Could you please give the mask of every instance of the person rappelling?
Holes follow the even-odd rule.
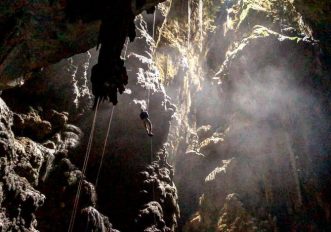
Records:
[[[152,129],[152,124],[149,118],[149,114],[148,114],[147,110],[145,110],[142,108],[141,110],[140,117],[143,122],[145,128],[147,132],[148,136],[153,136]]]

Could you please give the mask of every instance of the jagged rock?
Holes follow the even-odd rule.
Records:
[[[56,147],[55,143],[52,141],[45,141],[47,142],[43,143],[43,146],[50,149],[55,149]]]
[[[308,230],[319,231],[329,227],[329,219],[324,218],[329,211],[318,204],[315,197],[325,195],[325,189],[317,187],[316,182],[328,183],[325,179],[331,172],[316,170],[331,166],[325,159],[331,147],[325,144],[326,130],[330,130],[329,109],[329,100],[325,100],[329,91],[328,71],[325,63],[325,41],[320,43],[316,41],[318,33],[313,32],[301,12],[306,12],[306,16],[315,12],[316,21],[324,21],[324,27],[328,25],[327,16],[322,8],[328,9],[325,1],[311,3],[321,15],[317,17],[316,12],[303,3],[308,1],[275,1],[237,0],[219,3],[213,2],[214,6],[218,9],[216,13],[209,9],[208,2],[204,1],[203,33],[206,33],[202,49],[197,48],[201,32],[198,8],[202,6],[199,1],[191,1],[191,21],[189,26],[172,16],[182,9],[180,3],[174,4],[165,26],[160,54],[171,56],[179,56],[185,52],[177,52],[184,46],[189,57],[189,79],[176,93],[170,83],[169,90],[177,94],[185,93],[189,102],[179,98],[174,98],[179,105],[181,123],[175,130],[177,137],[182,136],[180,145],[177,149],[176,176],[182,210],[191,214],[183,216],[185,221],[189,221],[183,231],[217,231],[219,222],[219,231],[267,231]],[[216,135],[210,134],[196,145],[197,140],[194,136],[200,127],[209,124]],[[200,66],[207,65],[210,78],[202,79],[196,68],[196,58]],[[215,31],[209,33],[207,24],[208,18],[206,12],[215,16]],[[182,41],[179,35],[188,36],[179,32],[178,28],[190,28],[191,37],[189,41]],[[192,156],[187,156],[187,150],[193,157],[198,151],[207,158],[194,160],[199,172],[192,168]],[[206,178],[206,183],[190,191],[194,177],[196,182]],[[312,214],[302,204],[311,204],[317,207],[316,214]],[[188,76],[181,74],[171,82],[176,85]],[[192,202],[187,195],[194,192],[201,192]],[[193,86],[196,79],[200,80],[198,92]],[[324,204],[329,206],[330,197],[323,197]],[[169,144],[176,144],[176,139],[170,138]],[[186,167],[191,169],[194,174],[187,174]],[[316,152],[322,160],[314,159]],[[237,197],[226,198],[235,192]],[[326,35],[328,30],[322,29],[322,35]],[[229,164],[222,167],[223,160]],[[162,71],[167,72],[169,65]],[[211,69],[220,71],[216,74]],[[183,12],[184,18],[189,16]],[[188,49],[186,43],[191,42]]]
[[[301,14],[304,19],[312,28],[312,32],[315,38],[319,40],[321,45],[329,58],[331,53],[330,40],[330,32],[331,18],[329,13],[330,9],[330,3],[328,0],[314,1],[300,0],[296,0],[292,2],[296,8]]]
[[[71,103],[76,100],[76,91],[83,93],[85,81],[79,79],[83,69],[89,74],[91,66],[86,54],[45,69],[35,75],[36,79],[31,79],[23,87],[7,91],[5,95],[10,105],[21,111],[26,110],[26,103],[15,101],[13,95],[27,100],[35,108],[39,110],[38,114],[41,121],[47,121],[52,125],[52,130],[48,135],[42,136],[38,140],[48,147],[54,155],[54,159],[47,168],[48,174],[42,176],[41,190],[47,197],[45,204],[38,212],[39,229],[50,231],[60,227],[65,231],[70,219],[70,213],[72,209],[72,201],[77,185],[77,181],[82,177],[82,173],[67,160],[71,159],[79,168],[83,162],[90,126],[90,117],[94,115],[88,108],[89,99],[79,97],[79,104],[83,106],[84,110],[74,110]],[[115,153],[115,156],[106,155],[103,169],[100,175],[99,194],[101,212],[111,216],[118,214],[120,218],[123,211],[131,211],[131,207],[138,207],[130,205],[128,209],[116,208],[116,206],[108,207],[108,204],[114,205],[113,201],[117,201],[117,197],[122,197],[120,193],[121,189],[104,187],[106,183],[111,185],[118,180],[111,176],[105,180],[104,177],[109,175],[109,169],[117,173],[120,168],[112,165],[118,161],[129,166],[126,168],[134,170],[141,165],[145,165],[149,158],[149,137],[145,136],[145,132],[139,118],[140,107],[147,105],[147,87],[150,88],[149,111],[154,127],[154,132],[156,136],[153,140],[153,147],[157,149],[163,144],[166,138],[170,120],[176,108],[170,101],[158,79],[156,67],[151,63],[142,70],[144,79],[139,79],[138,85],[133,81],[129,86],[133,94],[123,95],[123,103],[116,108],[112,125],[110,145],[106,154]],[[103,117],[105,113],[105,107],[101,106],[97,121],[92,153],[89,162],[89,169],[84,178],[94,179],[93,175],[96,165],[98,165],[102,146],[98,146],[104,141],[103,127],[107,117]],[[178,210],[176,194],[176,190],[172,187],[165,187],[160,183],[160,187],[157,191],[165,205],[165,218],[170,227],[175,227],[177,218],[174,212]],[[133,46],[132,51],[128,50],[128,54],[134,53],[141,54],[151,61],[150,53],[145,53],[144,44],[150,42],[147,37],[147,27],[139,17],[138,22],[142,35],[137,41],[138,45]],[[133,67],[129,73],[132,79],[137,80],[136,71],[144,65],[137,64],[137,59],[133,54],[127,60]],[[173,170],[161,169],[158,175],[159,182],[170,182],[173,174]],[[75,122],[79,119],[79,123],[84,132],[72,125],[67,124],[68,116],[63,111],[70,111],[70,119],[74,118]],[[136,215],[131,215],[116,221],[116,225],[121,224],[132,226],[127,221],[131,223]],[[17,114],[17,128],[21,124],[20,129],[24,126],[25,122],[22,115]],[[127,143],[128,139],[135,141],[132,147],[122,145]],[[127,191],[132,188],[132,184],[127,188],[123,188],[123,192],[129,192],[134,196],[134,191]],[[118,191],[117,196],[109,199],[110,191]],[[80,145],[79,141],[82,136],[86,139]],[[127,122],[127,127],[123,127],[124,117]],[[20,136],[31,136],[23,131]],[[54,225],[49,225],[48,221],[54,221]],[[47,99],[42,96],[54,96]],[[94,56],[96,55],[94,51],[89,52]],[[88,68],[81,69],[82,64]],[[149,188],[147,195],[152,194]],[[88,193],[89,187],[83,191]],[[122,200],[130,202],[130,198]],[[83,199],[84,207],[88,207]],[[127,130],[131,131],[128,138]],[[154,4],[148,0],[147,4]],[[121,183],[116,185],[122,186],[125,184]],[[135,178],[136,172],[131,177]],[[126,177],[130,180],[129,173]],[[77,149],[72,153],[73,148]],[[89,75],[84,74],[84,78]],[[47,78],[48,74],[52,78]],[[42,169],[46,168],[44,164]],[[137,115],[133,112],[137,111]]]
[[[213,136],[211,135],[213,134],[211,125],[206,125],[199,127],[197,130],[197,134],[199,138],[199,142],[201,142],[209,137]]]
[[[320,58],[324,56],[312,35],[322,38],[322,48],[328,49],[328,25],[324,10],[304,6],[301,1],[244,0],[232,1],[189,1],[192,11],[189,40],[187,42],[186,7],[188,1],[172,1],[173,10],[169,15],[163,32],[168,40],[166,44],[161,38],[157,44],[174,58],[168,63],[179,64],[183,56],[187,56],[188,64],[176,70],[177,76],[169,89],[178,106],[172,134],[168,137],[169,123],[175,109],[169,102],[162,85],[158,81],[157,74],[150,54],[131,55],[126,65],[132,67],[131,78],[138,73],[137,82],[129,85],[131,93],[123,96],[124,107],[116,108],[109,146],[99,188],[101,196],[100,209],[115,218],[117,224],[130,231],[135,227],[130,224],[135,213],[140,209],[138,224],[142,231],[174,231],[178,220],[177,192],[172,182],[173,171],[168,167],[153,163],[138,175],[135,168],[149,161],[151,153],[168,139],[174,153],[182,153],[177,160],[176,180],[182,178],[179,187],[195,194],[191,201],[181,197],[183,209],[191,207],[192,212],[198,211],[187,227],[189,231],[323,231],[330,223],[330,200],[324,186],[329,186],[329,151],[328,140],[329,122],[325,122],[330,104],[320,104],[320,98],[326,99],[329,95],[327,86],[322,92],[321,87],[330,85]],[[4,119],[0,123],[0,153],[3,170],[20,186],[40,184],[40,191],[47,195],[46,204],[38,216],[41,222],[40,228],[45,231],[66,230],[78,182],[84,177],[82,199],[80,208],[82,222],[91,221],[90,227],[96,230],[112,230],[106,218],[93,207],[96,203],[94,186],[86,180],[93,179],[104,137],[103,130],[97,129],[95,137],[96,144],[89,163],[91,169],[86,177],[66,158],[75,159],[78,166],[82,163],[85,146],[72,154],[68,149],[77,148],[82,132],[72,126],[66,125],[66,114],[56,113],[56,120],[34,117],[29,126],[38,125],[48,133],[32,131],[45,146],[39,145],[27,138],[16,138],[10,130],[12,117]],[[38,5],[47,16],[46,22],[38,25],[40,15],[30,14],[39,0],[28,6],[24,0],[14,4],[6,3],[9,7],[4,17],[0,17],[0,25],[6,25],[0,35],[0,42],[5,39],[15,49],[9,50],[0,48],[2,88],[6,88],[21,75],[29,76],[29,72],[62,57],[95,44],[94,37],[96,27],[91,26],[91,34],[83,33],[83,39],[73,45],[72,40],[86,30],[91,21],[99,18],[99,9],[89,6],[89,2],[70,1],[65,11],[68,21],[68,28],[53,27],[54,9],[59,9],[54,18],[64,25],[63,9],[67,1],[51,1],[49,7],[42,4]],[[157,137],[152,140],[146,139],[143,128],[137,127],[139,107],[149,105]],[[36,44],[36,40],[65,31],[80,32],[70,36],[65,33],[62,44],[53,44],[53,38],[49,44],[50,48]],[[29,203],[23,214],[25,225],[13,225],[34,230],[36,226],[33,214],[36,208]],[[220,69],[216,79],[220,85],[202,80],[205,63],[214,69]],[[154,1],[138,1],[133,14],[145,9],[152,13]],[[313,19],[313,30],[322,28],[323,32],[311,32],[293,5],[307,17]],[[0,211],[0,225],[6,230],[14,219],[7,216],[6,212]],[[6,202],[8,182],[0,182],[0,205]],[[21,131],[26,123],[25,116],[16,114],[14,127]],[[196,128],[209,124],[213,132],[218,128],[220,133],[206,135]],[[89,129],[90,116],[85,116],[80,123],[86,136]],[[202,23],[196,18],[201,2],[205,4]],[[47,89],[49,83],[40,86],[38,82],[31,91]],[[105,126],[104,109],[100,109],[100,125]],[[310,3],[328,9],[325,1]],[[216,34],[212,32],[214,20],[209,14],[215,14]],[[60,111],[67,110],[72,106],[66,102],[66,109],[52,107]],[[181,24],[173,23],[174,17],[186,22]],[[16,135],[25,136],[30,134],[15,130]],[[44,31],[31,30],[31,24],[34,28],[45,27]],[[70,103],[76,94],[70,88]],[[35,192],[33,202],[42,198]],[[142,47],[153,47],[153,44],[141,43]],[[166,70],[162,70],[165,76],[169,74],[167,61]],[[203,192],[199,208],[197,198]],[[56,82],[66,83],[61,79],[54,78]],[[213,70],[208,70],[208,75],[214,76]],[[232,158],[222,164],[220,160]],[[119,51],[122,43],[114,48]],[[20,39],[29,37],[30,42]],[[68,83],[69,88],[78,86]],[[201,183],[207,175],[206,184]],[[75,82],[75,77],[66,79]],[[159,221],[154,224],[154,215]],[[19,33],[6,36],[13,31]],[[120,61],[116,66],[124,66]],[[201,37],[210,37],[204,41]],[[67,47],[63,52],[60,48]],[[206,60],[205,52],[209,53]],[[148,34],[146,29],[142,34]]]
[[[38,141],[40,141],[44,139],[51,134],[52,130],[52,126],[50,122],[41,119],[41,117],[34,111],[32,111],[27,114],[23,114],[19,115],[20,114],[14,114],[14,119],[13,130],[19,135],[24,135],[29,136],[37,140]]]
[[[211,137],[207,138],[200,143],[199,146],[199,152],[207,156],[214,153],[219,151],[222,146],[222,144],[224,141],[223,135],[221,134],[213,134]]]
[[[14,167],[15,172],[19,175],[26,178],[32,186],[37,186],[40,178],[39,176],[43,163],[47,160],[47,156],[51,156],[53,154],[46,149],[27,138],[19,138],[14,142],[15,152]]]
[[[68,120],[68,113],[66,112],[61,112],[61,113],[54,110],[50,110],[52,111],[47,112],[45,116],[44,117],[46,120],[50,122],[54,129],[52,130],[61,129],[67,124]]]
[[[91,207],[86,207],[88,208],[83,208],[81,211],[81,215],[79,219],[79,225],[77,231],[87,230],[88,231],[112,232],[119,232],[119,231],[112,228],[112,224],[108,221],[108,218],[99,213],[95,208]]]
[[[38,191],[33,188],[26,178],[17,175],[14,169],[16,167],[12,163],[5,158],[2,158],[0,163],[1,187],[1,205],[2,211],[1,215],[2,221],[2,230],[6,231],[11,230],[24,230],[29,229],[34,230],[37,224],[34,213],[40,207],[41,207],[46,197]]]
[[[163,219],[163,213],[161,205],[157,202],[150,202],[144,206],[144,209],[140,210],[140,211],[136,220],[137,226],[137,228],[141,228],[142,230],[140,231],[148,231],[152,232],[153,231],[157,231],[161,232],[162,231],[166,231],[164,227],[165,227],[165,223]]]
[[[84,22],[76,20],[69,24],[65,11],[68,1],[56,1],[52,4],[47,1],[35,1],[31,2],[25,1],[19,1],[14,3],[11,1],[4,1],[2,5],[6,10],[1,10],[0,23],[3,29],[0,38],[1,50],[1,67],[0,71],[1,75],[1,89],[14,86],[20,83],[20,81],[25,79],[30,72],[56,62],[63,58],[72,56],[77,53],[84,52],[96,45],[97,39],[97,33],[100,23],[97,21],[90,20]],[[76,7],[80,8],[79,3]]]
[[[146,171],[139,172],[140,190],[139,189],[141,203],[144,204],[135,220],[135,224],[139,231],[174,231],[177,226],[177,221],[179,217],[178,199],[176,187],[173,185],[171,174],[172,170],[167,166],[162,165],[160,161],[158,162],[153,162],[151,166],[147,166]]]
[[[80,171],[73,165],[69,159],[57,156],[49,175],[45,181],[45,183],[42,188],[48,198],[45,202],[45,204],[40,210],[38,216],[40,222],[39,229],[50,231],[67,230],[69,227],[69,223],[72,216],[72,212],[79,184],[82,181],[81,191],[79,197],[79,203],[77,207],[76,219],[73,227],[74,231],[80,231],[88,229],[88,231],[113,232],[118,232],[117,230],[113,229],[111,224],[106,216],[102,215],[95,207],[97,203],[97,194],[94,185],[86,180],[81,171]],[[57,221],[53,222],[58,226],[54,227],[48,223],[50,219],[54,217],[55,214]]]
[[[10,170],[6,170],[10,172],[6,175],[2,175],[2,179],[5,186],[3,189],[6,196],[6,198],[1,205],[8,209],[6,209],[6,213],[8,218],[8,224],[4,225],[4,230],[18,230],[31,229],[36,227],[36,221],[34,213],[44,202],[45,196],[40,193],[33,188],[25,178],[22,178],[14,173],[14,171]],[[12,204],[17,205],[17,208],[9,207]],[[1,166],[5,165],[3,162]]]
[[[219,232],[232,231],[244,232],[245,231],[249,232],[254,231],[274,231],[276,227],[275,226],[275,222],[271,221],[259,222],[254,218],[250,214],[244,207],[243,203],[240,200],[238,194],[230,194],[226,197],[224,206],[219,215],[221,215],[217,224],[217,230],[215,230]]]
[[[43,203],[46,197],[38,191],[34,189],[34,186],[38,184],[39,174],[42,164],[46,160],[52,155],[31,141],[26,141],[27,143],[15,139],[13,133],[10,129],[13,123],[13,114],[5,104],[1,98],[0,100],[0,115],[1,120],[0,124],[1,144],[1,156],[0,167],[1,189],[1,226],[3,231],[14,230],[24,230],[29,229],[34,230],[36,226],[36,222],[34,213]]]
[[[37,225],[37,219],[35,213],[39,214],[38,209],[42,209],[44,202],[48,203],[52,198],[48,199],[50,191],[61,197],[63,196],[63,186],[77,185],[77,181],[82,177],[81,172],[76,171],[70,161],[64,159],[61,166],[57,165],[58,160],[62,160],[66,152],[78,144],[82,133],[79,129],[72,125],[62,125],[67,120],[54,120],[55,124],[60,121],[61,129],[66,128],[58,140],[47,142],[52,144],[51,150],[27,137],[16,137],[10,128],[15,127],[15,117],[23,120],[24,129],[29,128],[36,124],[51,125],[48,121],[43,121],[38,114],[34,111],[26,115],[13,114],[0,98],[0,145],[1,153],[0,170],[1,186],[0,184],[1,229],[5,231],[36,231]],[[82,202],[82,206],[96,205],[96,194],[93,186],[89,182],[84,182],[83,187]],[[51,184],[55,186],[45,191],[44,186],[49,186],[49,181],[54,181],[53,177],[54,170],[59,167],[59,177],[58,181],[63,183],[57,190],[55,182]],[[64,202],[59,200],[61,207],[71,201]],[[58,116],[63,119],[63,114]],[[46,134],[50,133],[49,129]],[[39,137],[41,140],[44,136]],[[63,179],[67,179],[66,183]]]
[[[105,13],[109,8],[113,9],[118,7],[118,2],[113,2],[109,3],[104,1],[84,1],[83,3],[76,1],[60,1],[56,0],[51,2],[41,0],[30,2],[24,0],[13,3],[7,0],[3,2],[3,9],[0,13],[0,24],[3,29],[0,35],[1,53],[0,59],[1,63],[0,74],[1,78],[0,83],[0,89],[9,88],[20,84],[28,77],[31,72],[56,62],[63,58],[69,57],[75,54],[84,52],[97,45],[98,38],[97,34],[100,26],[100,20],[105,18]],[[126,1],[126,8],[118,9],[120,14],[128,16],[127,11],[129,11],[136,15],[158,4],[160,0],[146,1],[141,4],[130,4],[131,2]],[[124,40],[118,49],[123,46]]]

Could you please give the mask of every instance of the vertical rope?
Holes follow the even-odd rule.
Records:
[[[114,110],[115,106],[113,106],[112,109],[109,120],[108,125],[107,131],[106,133],[106,137],[104,141],[102,153],[100,164],[98,170],[96,179],[95,184],[95,189],[97,188],[99,177],[102,167],[105,153],[107,145],[109,135],[112,121],[113,117]]]
[[[91,149],[92,145],[93,138],[96,120],[98,109],[99,104],[99,100],[98,98],[95,111],[93,119],[92,126],[90,132],[89,139],[86,152],[82,170],[82,175],[79,181],[78,187],[75,198],[73,210],[72,212],[68,230],[68,232],[70,232],[73,230],[76,216],[79,200],[82,187],[83,179],[83,178],[85,174],[88,162]]]

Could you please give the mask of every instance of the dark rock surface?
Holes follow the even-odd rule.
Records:
[[[106,155],[97,188],[98,198],[96,202],[96,192],[92,184],[88,180],[94,183],[100,159],[105,133],[105,128],[109,115],[109,105],[102,104],[99,110],[95,136],[88,171],[85,178],[77,168],[82,166],[88,137],[93,114],[90,110],[91,106],[91,97],[87,78],[90,74],[91,68],[96,61],[96,53],[92,50],[87,54],[82,54],[63,61],[34,74],[32,79],[27,81],[22,87],[6,90],[3,96],[11,107],[20,112],[15,114],[18,122],[13,129],[18,135],[31,137],[54,152],[54,158],[49,164],[48,173],[44,181],[36,187],[46,196],[45,202],[37,213],[38,229],[42,231],[67,231],[71,215],[74,197],[76,193],[79,180],[84,177],[83,190],[77,212],[75,231],[85,230],[87,220],[89,231],[112,231],[110,221],[114,223],[114,227],[126,231],[136,230],[135,219],[144,205],[154,201],[159,201],[162,213],[160,224],[156,226],[161,230],[174,231],[177,225],[178,212],[176,189],[169,175],[170,171],[166,169],[158,170],[158,164],[150,177],[161,195],[156,200],[151,197],[151,188],[147,189],[149,197],[141,196],[140,202],[136,201],[139,192],[144,190],[135,182],[144,180],[138,178],[143,166],[150,161],[151,152],[158,150],[166,140],[170,120],[174,112],[174,107],[170,102],[157,78],[157,70],[151,59],[152,46],[146,22],[139,17],[137,22],[139,39],[127,50],[130,79],[129,92],[121,96],[121,104],[116,107],[110,137],[110,144],[107,148]],[[148,105],[155,136],[153,140],[153,151],[150,148],[150,140],[139,119],[140,107],[147,108]],[[142,231],[152,225],[140,220],[139,225]],[[68,122],[78,124],[83,131],[68,123]],[[48,125],[48,130],[39,130],[43,125]],[[26,101],[16,101],[17,97]],[[125,146],[129,141],[133,146]],[[146,53],[145,46],[150,47]],[[47,100],[42,96],[48,96]],[[103,214],[95,209],[99,209]],[[109,216],[109,220],[104,215]]]
[[[299,0],[295,0],[293,3],[297,10],[300,12],[304,19],[312,29],[313,34],[316,39],[318,39],[325,54],[325,62],[330,66],[330,61],[331,49],[330,45],[331,33],[331,20],[330,13],[331,5],[330,1],[325,0],[319,1]]]
[[[97,41],[97,33],[99,29],[100,22],[95,19],[85,23],[77,20],[70,22],[65,12],[69,1],[53,1],[52,5],[49,1],[23,1],[3,1],[1,7],[0,23],[2,28],[0,37],[1,49],[1,55],[0,60],[1,66],[0,70],[1,76],[1,89],[14,86],[28,77],[31,72],[53,63],[57,62],[63,58],[72,56],[72,55],[86,51],[95,45]]]
[[[133,16],[140,14],[143,11],[156,5],[162,1],[157,0],[153,1],[144,1],[139,4],[131,4],[131,1],[112,1],[110,2],[102,0],[93,1],[89,0],[80,1],[72,0],[46,0],[30,1],[24,0],[14,1],[6,0],[1,3],[0,24],[2,29],[0,33],[0,78],[0,89],[10,88],[22,84],[24,80],[29,78],[32,72],[49,65],[57,62],[64,58],[70,57],[76,54],[85,52],[97,45],[100,22],[108,14],[112,20],[119,16],[128,16],[127,12],[132,12]],[[122,44],[119,37],[114,36],[113,41],[117,42],[117,50],[123,48],[124,40]],[[115,9],[123,5],[123,7],[112,12],[106,10]],[[110,31],[115,28],[109,28]],[[122,31],[116,31],[117,34]]]
[[[146,171],[140,172],[139,175],[138,186],[140,186],[139,197],[142,206],[139,210],[137,218],[135,220],[135,227],[137,231],[158,231],[162,232],[171,231],[175,231],[177,227],[177,222],[180,212],[179,213],[177,190],[173,182],[171,173],[174,171],[158,162],[153,162],[151,166],[147,166]]]
[[[12,113],[1,98],[0,100],[1,124],[1,149],[1,162],[0,166],[1,180],[1,231],[35,231],[39,229],[43,231],[63,231],[67,229],[73,202],[75,198],[78,180],[82,177],[81,173],[67,158],[68,152],[78,145],[82,132],[75,126],[67,124],[68,114],[51,111],[44,117],[51,121],[41,118],[37,111],[33,111],[26,115],[22,114]],[[90,208],[96,204],[96,194],[93,185],[84,180],[80,206],[83,211],[79,210],[77,224],[85,226],[88,218],[88,226],[97,231],[114,231],[107,218],[100,214],[96,209]],[[29,135],[38,140],[39,144],[32,140]],[[20,123],[14,122],[20,119]]]

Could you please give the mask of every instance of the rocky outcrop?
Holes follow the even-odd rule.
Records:
[[[141,200],[142,206],[135,221],[136,226],[135,227],[137,231],[160,231],[164,232],[169,231],[176,231],[179,214],[177,191],[176,187],[173,182],[173,170],[166,166],[160,162],[154,162],[149,167],[148,165],[145,171],[139,173],[140,180],[138,185],[140,186],[139,197]]]
[[[97,194],[94,185],[87,181],[80,170],[79,170],[62,154],[57,156],[53,163],[53,167],[47,180],[40,188],[42,192],[44,192],[47,198],[44,205],[37,213],[37,218],[39,222],[38,230],[43,231],[63,231],[68,230],[72,217],[72,212],[74,209],[74,202],[77,196],[77,188],[82,177],[82,186],[79,198],[79,203],[77,207],[76,218],[73,225],[73,231],[80,231],[84,230],[91,231],[103,231],[118,232],[112,226],[108,218],[102,214],[95,208],[97,203]]]
[[[90,85],[89,77],[90,73],[91,65],[95,63],[96,49],[92,49],[85,53],[76,55],[67,59],[64,59],[57,63],[44,68],[40,71],[32,74],[31,78],[25,82],[23,86],[3,91],[2,97],[12,109],[18,112],[24,112],[28,111],[30,107],[37,109],[40,108],[44,110],[43,114],[49,114],[54,109],[60,112],[64,111],[69,113],[71,122],[76,122],[85,112],[90,110],[92,106],[91,99],[92,98],[89,87]],[[24,99],[24,100],[18,101],[15,99]]]
[[[19,114],[11,112],[1,98],[0,101],[1,123],[0,161],[1,185],[0,191],[1,221],[0,227],[4,231],[35,231],[40,230],[49,231],[67,230],[68,222],[77,190],[78,181],[83,177],[81,173],[67,158],[68,152],[78,145],[82,133],[77,127],[67,124],[67,114],[51,111],[42,118],[35,109],[27,114]],[[78,212],[77,228],[88,225],[92,229],[103,231],[114,231],[108,220],[93,207],[96,203],[96,193],[92,184],[84,180],[80,208]],[[36,138],[39,143],[35,142],[29,136]],[[64,215],[66,220],[57,221]],[[47,218],[47,224],[43,220]],[[60,213],[59,209],[65,210]]]
[[[1,158],[0,170],[1,176],[1,189],[0,194],[1,198],[0,202],[1,206],[1,228],[3,231],[18,230],[36,230],[37,222],[35,218],[35,211],[42,206],[45,200],[45,197],[42,193],[35,189],[42,177],[47,174],[44,169],[42,173],[43,165],[53,158],[52,152],[27,138],[16,139],[11,129],[13,122],[13,113],[9,110],[4,102],[0,98],[1,126],[1,146],[0,150]]]
[[[323,9],[329,8],[327,2],[254,0],[216,1],[174,0],[163,5],[156,13],[157,21],[163,22],[156,34],[160,36],[156,43],[153,38],[151,16],[137,17],[137,40],[133,43],[125,46],[119,66],[126,65],[130,81],[114,110],[103,104],[98,108],[96,128],[87,172],[83,175],[81,171],[93,114],[89,111],[91,98],[88,79],[97,54],[92,50],[43,69],[39,68],[92,47],[97,43],[96,38],[103,1],[90,5],[88,1],[35,1],[32,5],[23,0],[13,4],[5,0],[7,8],[0,17],[0,25],[7,25],[0,34],[1,50],[0,61],[1,89],[10,87],[31,76],[22,87],[3,92],[3,96],[15,113],[11,112],[1,101],[0,162],[0,227],[4,230],[19,230],[64,231],[68,228],[78,184],[82,180],[82,188],[75,227],[76,231],[116,231],[110,222],[122,231],[238,231],[328,231],[330,226],[330,154],[329,136],[330,126],[329,113],[328,27],[329,20]],[[147,136],[138,116],[141,108],[147,108],[153,125],[154,139]],[[176,172],[166,163],[154,160],[154,154],[166,141]],[[115,45],[117,63],[126,32],[116,25],[116,31],[108,32]],[[114,112],[103,165],[99,176],[98,171],[110,112]],[[157,1],[137,1],[133,9],[134,15],[151,8]],[[122,41],[112,37],[119,32]],[[100,181],[96,187],[92,183],[97,177]],[[75,122],[81,129],[69,124]]]
[[[93,142],[86,179],[76,167],[82,166],[92,119],[94,112],[91,111],[91,98],[88,80],[92,66],[96,61],[96,52],[92,50],[85,54],[78,55],[38,72],[21,87],[4,91],[3,96],[11,107],[22,113],[15,116],[20,123],[15,123],[14,132],[23,136],[29,136],[50,149],[59,149],[58,143],[65,143],[65,149],[61,148],[56,154],[46,181],[37,187],[46,196],[46,200],[42,208],[37,213],[38,227],[41,231],[66,230],[70,221],[74,196],[80,179],[84,178],[83,191],[81,197],[81,203],[78,207],[75,227],[77,231],[89,221],[89,228],[112,228],[105,217],[96,211],[96,208],[109,217],[111,222],[122,231],[132,231],[139,227],[142,231],[149,227],[154,226],[145,222],[144,205],[148,205],[155,200],[160,207],[160,220],[156,227],[164,231],[175,231],[179,214],[177,203],[177,191],[169,175],[169,171],[156,165],[147,180],[141,179],[139,173],[146,164],[151,161],[151,155],[162,146],[166,139],[169,123],[175,110],[158,79],[158,72],[152,60],[154,42],[148,32],[149,28],[143,18],[139,17],[137,21],[137,32],[139,37],[126,51],[127,64],[131,80],[128,86],[129,90],[120,98],[120,104],[114,110],[114,115],[110,135],[109,146],[107,146],[104,163],[99,177],[99,183],[95,190],[89,181],[94,182],[96,178],[105,137],[105,126],[108,122],[110,110],[108,104],[101,104],[98,111],[95,136]],[[148,108],[153,125],[154,136],[151,149],[151,142],[139,118],[140,108]],[[153,199],[149,188],[143,189],[137,185],[137,180],[143,186],[143,181],[153,182],[155,186],[161,189],[158,197]],[[36,129],[42,125],[48,125],[48,130],[30,131]],[[71,125],[67,125],[68,121],[79,125],[83,132]],[[136,201],[140,191],[148,191],[147,195],[142,193],[141,200]],[[98,202],[94,199],[98,191]],[[142,219],[135,222],[140,214]],[[15,101],[19,98],[25,101]],[[44,100],[45,95],[49,97]],[[61,111],[68,111],[68,114]],[[81,139],[81,143],[76,142]]]
[[[109,13],[106,9],[113,9],[117,7],[121,1],[114,1],[110,3],[101,0],[95,1],[82,1],[71,0],[61,1],[57,0],[43,1],[30,1],[22,0],[14,2],[5,0],[2,4],[0,15],[0,24],[2,29],[0,35],[0,89],[4,89],[23,84],[25,80],[29,78],[32,72],[59,61],[64,58],[70,57],[76,54],[85,52],[97,45],[99,28],[101,19],[105,18],[105,13]],[[139,14],[143,11],[156,5],[161,1],[135,1],[133,5],[128,0],[125,8],[118,10],[119,15],[132,12],[134,16]],[[117,44],[119,50],[123,44]],[[109,28],[110,31],[114,28]],[[117,41],[115,36],[114,41]]]
[[[11,1],[3,1],[2,8],[0,19],[0,23],[4,29],[1,33],[0,39],[1,51],[0,63],[1,89],[7,88],[22,84],[32,71],[36,70],[53,63],[57,62],[63,58],[71,56],[78,53],[84,52],[96,45],[98,32],[100,23],[97,19],[85,21],[77,21],[78,15],[72,15],[68,12],[65,12],[68,7],[68,1],[35,1],[31,2],[27,1],[17,1],[14,3]],[[70,20],[71,17],[77,20]],[[76,8],[80,7],[78,3]]]
[[[305,21],[309,24],[312,29],[312,32],[315,38],[318,39],[324,52],[326,57],[324,61],[329,65],[330,65],[328,61],[331,53],[330,42],[330,37],[331,39],[330,32],[331,18],[329,13],[331,6],[330,2],[326,0],[322,1],[312,1],[300,0],[296,0],[292,2],[296,8],[301,14]]]
[[[130,44],[127,51],[126,64],[130,81],[128,85],[128,91],[119,98],[119,103],[114,109],[113,120],[111,126],[109,145],[106,149],[106,154],[103,167],[100,173],[99,183],[97,189],[101,209],[114,223],[115,227],[122,231],[138,230],[138,226],[135,222],[141,209],[142,210],[152,201],[158,201],[163,211],[156,213],[162,215],[160,223],[156,226],[159,230],[169,228],[173,230],[175,222],[169,222],[172,215],[176,215],[175,211],[170,212],[167,208],[170,203],[162,203],[163,198],[152,200],[150,188],[145,195],[139,192],[147,189],[141,189],[144,181],[139,173],[145,170],[146,164],[153,161],[155,152],[160,149],[166,140],[170,121],[174,112],[174,107],[171,102],[158,78],[158,71],[152,59],[154,41],[148,32],[151,23],[147,24],[143,17],[136,20],[138,36],[134,43]],[[98,115],[98,120],[96,127],[99,131],[95,137],[90,162],[89,175],[91,179],[95,179],[100,161],[105,134],[104,128],[108,121],[111,108],[106,104],[101,104]],[[154,135],[152,139],[148,136],[139,116],[141,108],[147,109],[153,124],[153,131]],[[154,171],[150,170],[146,182],[159,180],[157,166]],[[142,219],[138,222],[139,230],[143,231],[152,225]],[[176,192],[168,193],[170,186],[163,194],[173,194],[173,201],[177,203]],[[159,185],[169,185],[173,187],[172,180]],[[76,163],[82,163],[81,156]],[[149,217],[142,213],[142,218]],[[158,186],[157,181],[154,188]],[[168,201],[169,195],[165,200]],[[166,224],[162,225],[163,220]]]

